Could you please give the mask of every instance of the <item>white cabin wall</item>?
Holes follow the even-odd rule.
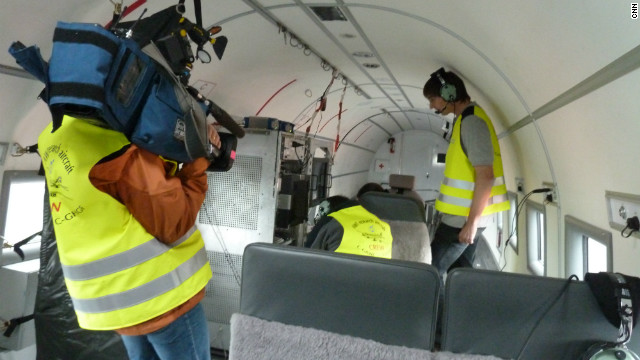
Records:
[[[335,154],[334,161],[332,168],[332,186],[329,193],[331,196],[336,195],[341,195],[349,197],[355,197],[360,187],[367,182],[368,170],[368,166],[373,156],[373,152],[347,145],[341,145]]]
[[[640,195],[640,187],[638,181],[640,177],[640,147],[638,143],[640,132],[640,122],[638,118],[640,111],[640,104],[637,100],[637,91],[628,91],[636,88],[640,81],[640,71],[636,70],[628,75],[609,84],[538,121],[549,149],[558,180],[563,220],[565,215],[571,215],[604,230],[611,231],[613,237],[614,271],[636,276],[640,276],[640,267],[637,262],[640,257],[640,240],[634,237],[623,238],[620,232],[609,227],[605,190]]]
[[[522,147],[521,156],[525,193],[542,186],[542,182],[552,182],[552,168],[557,184],[560,207],[552,204],[545,205],[547,222],[547,276],[566,277],[570,275],[564,273],[564,218],[568,214],[613,234],[614,271],[636,276],[640,275],[640,267],[636,264],[640,255],[640,240],[634,237],[623,238],[618,230],[613,229],[609,226],[605,196],[606,190],[640,195],[638,184],[640,169],[637,165],[640,152],[638,141],[640,126],[637,117],[640,112],[640,105],[636,100],[637,92],[629,91],[640,83],[640,71],[635,71],[540,119],[536,122],[544,141],[551,164],[549,165],[534,124],[530,124],[509,136]],[[513,271],[528,273],[524,217],[520,215],[519,255],[508,249],[508,260],[515,259]],[[529,198],[538,203],[544,203],[542,194],[535,194]]]
[[[24,147],[33,145],[37,143],[39,134],[51,121],[51,115],[48,108],[45,103],[40,100],[34,100],[33,108],[16,124],[10,142],[19,144]],[[41,160],[37,154],[25,154],[21,156],[8,156],[5,162],[5,168],[13,170],[37,170],[40,168]]]
[[[392,136],[395,140],[393,154],[389,143],[382,144],[377,150],[369,166],[368,181],[382,184],[388,188],[389,176],[393,174],[413,175],[415,179],[415,189],[425,201],[435,199],[440,184],[443,178],[444,164],[436,164],[436,157],[438,153],[445,153],[448,145],[441,135],[432,132],[415,130],[397,133]],[[384,167],[380,167],[381,163]]]

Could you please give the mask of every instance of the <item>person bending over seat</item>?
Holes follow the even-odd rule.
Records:
[[[392,244],[393,240],[389,224],[383,221],[362,207],[357,200],[350,200],[343,196],[333,196],[328,198],[321,204],[321,208],[326,211],[326,215],[321,218],[308,235],[305,246],[312,248],[352,254],[386,258],[392,258]]]

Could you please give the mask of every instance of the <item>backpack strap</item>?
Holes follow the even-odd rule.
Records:
[[[634,325],[633,312],[633,301],[631,295],[631,291],[624,277],[618,273],[607,273],[613,283],[615,284],[614,289],[618,315],[620,318],[620,325],[618,337],[616,341],[619,344],[625,344],[630,340],[632,331]]]
[[[42,231],[39,231],[22,240],[18,242],[13,245],[14,252],[18,254],[22,261],[26,260],[25,259],[25,256],[23,250],[22,252],[21,246],[25,245],[26,244],[30,241],[37,236],[38,236],[42,235]]]
[[[8,337],[10,337],[16,328],[23,323],[34,319],[34,314],[30,314],[30,315],[14,318],[6,322],[6,329],[3,334],[3,336]]]
[[[475,106],[469,106],[462,112],[460,121],[461,121],[466,117],[470,115],[474,115],[475,111]]]

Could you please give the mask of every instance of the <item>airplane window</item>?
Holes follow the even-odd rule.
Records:
[[[545,243],[546,243],[545,237],[544,226],[544,213],[537,213],[537,231],[538,237],[537,235],[538,251],[538,261],[544,266]]]
[[[538,275],[546,275],[546,270],[545,266],[546,258],[546,234],[545,209],[543,205],[531,201],[527,201],[526,219],[527,223],[527,241],[528,265],[533,274]]]
[[[606,244],[603,243],[596,239],[591,238],[587,236],[584,236],[584,241],[586,254],[585,256],[587,261],[586,264],[586,272],[591,272],[595,273],[602,272],[606,272],[608,268],[607,259],[607,252],[608,250]]]
[[[12,245],[42,230],[43,224],[43,210],[45,186],[44,183],[44,177],[37,175],[37,171],[5,171],[3,178],[2,198],[0,205],[0,217],[3,221],[0,224],[0,232],[5,240],[5,244]],[[30,243],[35,243],[39,241],[39,236],[37,239],[33,239]]]
[[[569,215],[565,215],[565,269],[567,276],[575,273],[581,280],[586,272],[613,271],[612,266],[612,233],[594,226]]]

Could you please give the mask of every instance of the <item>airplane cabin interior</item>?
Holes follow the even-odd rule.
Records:
[[[211,359],[640,359],[640,346],[640,202],[640,100],[640,24],[638,3],[624,1],[384,0],[62,0],[49,2],[4,0],[0,15],[0,118],[0,360],[127,359],[129,347],[118,332],[126,328],[118,315],[153,312],[143,320],[152,322],[168,302],[178,298],[203,310]],[[175,243],[161,241],[122,199],[95,185],[95,167],[118,158],[132,148],[161,159],[169,181],[182,178],[183,169],[193,169],[205,158],[197,191],[203,200],[192,206],[195,219]],[[434,242],[450,227],[463,245],[467,227],[480,228],[469,259],[461,255],[442,271],[437,266],[442,259]],[[339,248],[316,247],[310,236],[339,236]],[[374,184],[382,190],[357,194],[364,184]],[[128,242],[104,245],[116,233]],[[179,262],[157,261],[181,253]],[[72,225],[97,219],[96,227]],[[367,250],[356,242],[359,236],[369,241]],[[201,262],[196,272],[186,254]],[[120,213],[130,217],[119,227]],[[339,195],[349,201],[333,205]]]

